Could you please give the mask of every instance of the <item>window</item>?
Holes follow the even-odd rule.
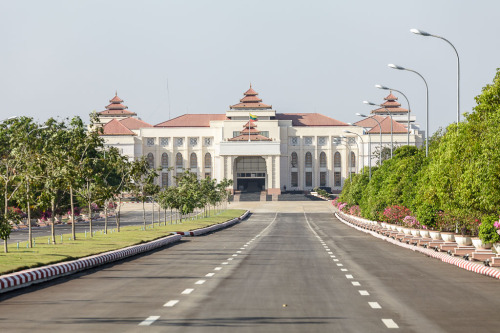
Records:
[[[164,147],[169,145],[169,138],[160,138],[160,145]]]
[[[265,138],[269,138],[269,131],[261,131],[260,133],[261,135],[267,137]]]
[[[163,153],[161,157],[161,164],[162,168],[168,168],[168,155],[167,153]]]
[[[291,145],[295,146],[299,145],[299,138],[297,137],[291,137],[290,140]]]
[[[351,162],[350,166],[352,167],[356,167],[356,157],[354,152],[351,152],[350,155],[351,159],[350,164]]]
[[[162,173],[161,176],[162,187],[167,187],[168,185],[168,173]]]
[[[211,146],[212,144],[212,138],[210,137],[206,138],[204,138],[204,145],[207,146]]]
[[[336,187],[340,187],[341,185],[341,172],[334,172],[334,186]]]
[[[233,131],[233,138],[239,136],[240,134],[240,132],[238,131]]]
[[[183,168],[183,158],[181,153],[180,152],[176,154],[176,164],[177,168]]]
[[[298,172],[291,172],[291,187],[298,187]]]
[[[149,168],[154,168],[154,157],[153,153],[148,153],[147,158],[147,160]]]
[[[294,169],[295,168],[298,166],[298,156],[296,152],[293,152],[291,155],[291,165]]]
[[[305,186],[308,187],[312,187],[312,172],[306,172],[305,174],[306,178],[306,182]]]
[[[320,186],[326,186],[327,182],[327,172],[320,172]]]
[[[318,137],[318,145],[321,146],[325,146],[327,143],[327,137]]]
[[[349,145],[353,145],[356,144],[356,138],[354,137],[349,137],[348,140],[347,139]]]
[[[312,168],[312,154],[309,152],[307,152],[305,156],[305,167],[308,168]]]
[[[312,145],[313,143],[313,137],[304,137],[304,144],[307,145]]]
[[[326,154],[325,152],[321,152],[320,157],[320,168],[327,168],[327,159]]]
[[[146,138],[146,143],[148,147],[154,146],[155,142],[155,139],[153,138]]]
[[[206,153],[205,156],[205,168],[211,168],[212,166],[212,162],[211,155],[210,153]]]
[[[198,138],[190,138],[190,145],[194,147],[195,146],[197,146],[198,142]]]
[[[341,144],[341,140],[340,137],[333,137],[332,139],[332,143],[335,145],[337,145]]]
[[[181,147],[183,146],[183,138],[176,138],[176,146]]]
[[[190,158],[190,168],[197,168],[197,158],[196,153],[191,153]]]
[[[334,157],[334,167],[341,167],[341,156],[339,152],[335,152]]]

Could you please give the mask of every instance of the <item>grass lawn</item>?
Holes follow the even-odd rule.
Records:
[[[196,220],[185,221],[181,224],[175,224],[159,225],[156,222],[153,228],[149,222],[145,231],[142,225],[122,227],[120,232],[114,232],[114,223],[110,221],[107,235],[99,231],[95,231],[95,236],[91,238],[88,233],[86,238],[84,233],[77,233],[76,240],[70,240],[71,234],[65,234],[61,244],[61,235],[56,235],[57,245],[48,244],[48,236],[34,238],[35,244],[34,248],[27,248],[27,241],[19,243],[19,249],[17,249],[17,244],[9,244],[9,253],[0,253],[0,274],[5,274],[25,269],[66,261],[97,254],[138,244],[167,236],[170,233],[176,231],[189,231],[221,223],[242,215],[246,211],[239,209],[228,209],[218,215]]]

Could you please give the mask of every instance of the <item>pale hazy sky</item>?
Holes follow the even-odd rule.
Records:
[[[374,84],[383,84],[402,91],[407,95],[418,121],[425,128],[425,84],[416,74],[388,69],[387,63],[395,63],[418,71],[427,79],[430,91],[430,133],[456,120],[456,57],[452,48],[439,39],[414,35],[408,29],[417,28],[445,37],[455,45],[461,57],[461,112],[470,111],[475,104],[474,98],[485,84],[490,83],[500,62],[500,1],[428,0],[409,1],[399,0],[261,1],[219,0],[109,1],[45,1],[0,0],[0,118],[16,115],[26,115],[42,121],[52,116],[67,117],[78,115],[87,120],[90,111],[102,111],[117,90],[127,106],[146,122],[156,124],[168,119],[167,78],[170,92],[171,118],[186,113],[224,113],[230,104],[236,104],[251,83],[265,103],[271,104],[279,112],[318,112],[345,122],[357,121],[356,112],[368,113],[371,108],[362,104],[363,99],[381,103],[387,92],[374,88]]]

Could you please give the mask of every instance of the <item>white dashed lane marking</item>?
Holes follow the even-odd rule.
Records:
[[[226,260],[230,261],[234,259],[235,258],[229,258]]]
[[[194,289],[190,288],[186,289],[180,294],[188,295],[186,294],[191,294]]]
[[[200,285],[205,283],[207,281],[205,280],[197,280],[199,281],[195,282],[196,285]]]
[[[218,271],[222,269],[222,267],[218,267],[214,268],[214,270]]]
[[[377,303],[379,302],[368,302],[368,304],[369,304],[371,308],[376,309],[381,309],[381,306]]]
[[[344,265],[340,263],[335,264],[340,267],[342,267]]]
[[[353,275],[348,275],[350,274],[346,275],[345,275],[347,279],[353,279]]]
[[[238,251],[235,253],[241,253],[243,251]]]
[[[340,260],[338,259],[333,259],[334,262],[338,262]]]
[[[228,262],[223,262],[222,265],[228,265]]]
[[[352,285],[355,286],[361,286],[361,284],[360,283],[356,281],[352,281]]]
[[[342,268],[341,271],[344,272],[348,271],[348,269],[344,268]]]
[[[176,305],[179,301],[180,300],[172,300],[168,301],[168,302],[164,304],[164,307],[172,307]]]
[[[216,274],[214,273],[209,273],[204,276],[208,277],[212,277]]]
[[[369,291],[363,290],[359,290],[360,295],[364,296],[368,296],[371,295],[367,292]]]
[[[159,316],[149,316],[148,318],[140,323],[139,322],[139,326],[148,326],[150,325],[155,321],[161,317]]]
[[[383,323],[385,324],[387,328],[399,328],[399,326],[391,319],[382,319]]]
[[[239,255],[238,254],[234,254],[231,256],[235,257]]]

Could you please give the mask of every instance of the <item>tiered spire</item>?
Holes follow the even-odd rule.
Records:
[[[392,94],[391,90],[390,93],[387,97],[384,98],[385,102],[381,104],[384,107],[374,110],[372,110],[371,113],[380,114],[388,114],[388,112],[395,113],[405,113],[409,111],[405,108],[401,108],[401,103],[397,102],[398,98]]]
[[[240,103],[230,106],[231,109],[239,110],[243,110],[248,109],[248,110],[255,109],[271,109],[273,105],[269,105],[262,103],[262,99],[258,98],[258,94],[252,87],[250,83],[250,87],[244,94],[244,98],[240,99]]]
[[[260,134],[261,132],[255,128],[258,126],[253,122],[255,121],[249,120],[243,127],[245,128],[239,133],[241,134],[233,138],[229,139],[229,141],[272,141],[271,139],[264,136]]]
[[[114,97],[110,100],[109,99],[110,104],[106,106],[106,110],[99,112],[99,114],[104,115],[121,115],[136,116],[137,114],[133,112],[126,110],[129,108],[121,103],[123,103],[123,100],[119,97],[117,96],[117,92],[116,92]]]

